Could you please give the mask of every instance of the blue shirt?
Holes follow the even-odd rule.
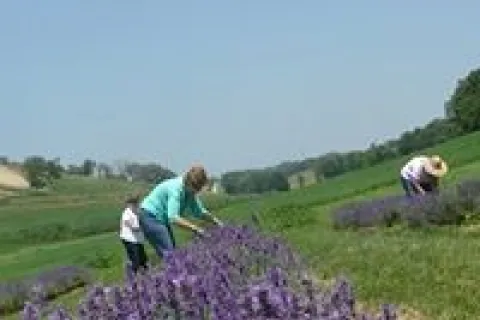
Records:
[[[183,176],[178,176],[173,178],[167,179],[158,184],[142,201],[140,207],[154,215],[157,220],[164,224],[170,223],[177,218],[183,216],[185,211],[186,212],[193,216],[199,218],[207,211],[204,207],[198,196],[186,190],[184,183]]]

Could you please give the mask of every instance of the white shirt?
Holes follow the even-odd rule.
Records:
[[[402,177],[408,180],[420,180],[422,176],[424,164],[429,160],[426,156],[417,156],[415,157],[414,157],[409,161],[405,164],[400,173]]]
[[[140,243],[144,241],[144,237],[143,233],[140,228],[138,219],[137,215],[133,212],[131,208],[125,208],[122,214],[120,229],[120,238],[130,242],[136,243]]]

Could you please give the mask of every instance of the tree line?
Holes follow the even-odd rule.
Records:
[[[27,157],[21,162],[9,160],[6,156],[0,157],[0,165],[14,165],[23,169],[26,178],[30,183],[31,187],[38,189],[46,187],[64,175],[105,178],[106,179],[117,179],[126,180],[134,182],[143,182],[151,184],[156,183],[176,175],[176,173],[165,167],[159,164],[153,163],[148,163],[144,164],[135,162],[119,162],[115,165],[112,165],[90,159],[86,159],[80,164],[72,164],[65,166],[60,163],[60,158],[48,159],[39,155],[32,155]]]
[[[425,125],[404,132],[397,138],[378,144],[372,143],[366,150],[354,150],[346,152],[329,152],[318,157],[314,157],[299,161],[286,161],[274,166],[261,169],[254,169],[234,171],[222,174],[219,181],[223,189],[229,194],[260,193],[275,191],[286,191],[290,188],[289,177],[309,170],[314,173],[314,178],[317,182],[334,177],[347,172],[378,164],[384,161],[411,153],[480,129],[480,68],[470,70],[467,76],[458,80],[455,90],[444,106],[444,117],[433,119]],[[47,186],[63,175],[96,176],[100,178],[119,179],[138,182],[156,183],[177,174],[159,164],[153,163],[142,164],[134,162],[118,161],[115,166],[89,159],[85,159],[81,164],[62,166],[59,158],[49,159],[36,155],[28,156],[22,163],[10,161],[7,157],[0,157],[0,164],[14,164],[22,167],[32,187],[41,188]],[[303,178],[299,175],[298,183],[303,184]]]
[[[467,76],[458,80],[455,90],[444,106],[444,117],[433,119],[425,125],[403,132],[397,139],[393,139],[378,144],[372,143],[366,150],[354,150],[346,152],[329,152],[318,157],[314,157],[299,161],[286,161],[272,167],[254,170],[244,170],[224,173],[221,177],[221,183],[226,192],[231,194],[248,193],[258,193],[270,191],[289,189],[288,178],[308,170],[313,171],[314,177],[317,182],[340,175],[347,172],[367,167],[435,145],[456,137],[480,130],[480,68],[470,70]],[[303,181],[301,176],[299,182]]]

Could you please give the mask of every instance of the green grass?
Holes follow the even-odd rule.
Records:
[[[0,253],[10,252],[16,250],[29,246],[39,244],[70,240],[116,230],[118,227],[121,210],[121,206],[117,205],[106,205],[101,203],[96,205],[86,205],[78,207],[56,208],[40,208],[37,210],[25,210],[18,209],[0,213],[0,236],[3,240],[0,244]]]
[[[92,199],[74,198],[74,196],[52,195],[41,197],[24,197],[28,205],[19,206],[10,204],[0,207],[0,245],[0,254],[23,248],[30,245],[45,244],[60,241],[66,241],[118,230],[123,203],[122,193],[106,197]],[[252,197],[224,197],[206,194],[202,196],[207,206],[214,211],[227,206],[248,200]],[[56,198],[57,202],[33,201],[37,198],[48,198]]]
[[[452,227],[429,230],[408,230],[397,227],[387,230],[338,231],[331,228],[331,208],[347,201],[401,192],[398,177],[399,168],[406,161],[405,157],[346,174],[317,185],[284,193],[278,193],[255,198],[226,198],[210,196],[205,200],[217,210],[222,218],[234,221],[246,221],[254,211],[259,211],[267,231],[280,232],[307,257],[319,278],[329,279],[343,272],[352,279],[359,299],[364,303],[375,307],[382,302],[393,302],[416,309],[430,319],[480,319],[480,293],[475,286],[480,270],[480,232],[468,232]],[[125,193],[128,187],[120,187],[113,181],[111,187],[99,186],[90,180],[81,181],[73,179],[60,181],[50,194],[24,197],[26,206],[7,204],[0,208],[0,236],[8,238],[9,232],[24,228],[46,230],[54,224],[68,223],[76,228],[71,237],[53,243],[49,240],[32,245],[24,237],[10,238],[17,241],[9,247],[0,243],[1,280],[15,278],[57,265],[76,263],[89,265],[99,280],[109,283],[122,280],[124,252],[115,231],[87,236],[77,230],[88,230],[93,225],[109,224],[116,232],[121,204],[115,200]],[[451,171],[443,183],[450,184],[460,179],[480,176],[480,132],[439,145],[424,152],[428,154],[439,153],[449,162]],[[83,291],[79,289],[56,300],[74,307]],[[189,235],[181,232],[181,237],[185,242]],[[148,244],[149,255],[154,256]]]
[[[139,183],[130,183],[122,180],[110,179],[99,179],[92,177],[66,176],[65,177],[56,181],[51,188],[51,191],[59,194],[74,195],[96,195],[106,193],[122,193],[126,195],[131,192],[144,191],[148,186],[147,184]]]
[[[284,203],[295,203],[312,206],[319,205],[352,197],[358,194],[398,184],[400,167],[410,158],[406,156],[394,160],[360,170],[351,172],[328,180],[319,185],[314,185],[301,189],[296,189],[283,195],[280,200],[277,196],[266,197],[265,201],[269,201],[274,204],[280,201]],[[480,160],[480,132],[461,137],[425,150],[420,153],[429,154],[440,154],[448,163],[451,169],[455,170],[470,163]]]
[[[379,231],[370,234],[349,232],[337,233],[318,224],[316,227],[309,227],[289,233],[288,237],[311,261],[317,268],[319,277],[328,279],[342,273],[346,274],[354,283],[358,299],[374,306],[386,301],[409,306],[434,319],[471,319],[478,318],[480,310],[478,303],[480,296],[477,289],[476,280],[480,271],[480,263],[478,259],[480,244],[477,237],[465,234],[438,232],[425,233],[400,230],[390,233]]]

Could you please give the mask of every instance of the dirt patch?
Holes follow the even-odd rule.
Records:
[[[27,189],[31,186],[26,178],[19,172],[4,165],[0,165],[0,187],[6,189],[14,189],[16,190]]]

